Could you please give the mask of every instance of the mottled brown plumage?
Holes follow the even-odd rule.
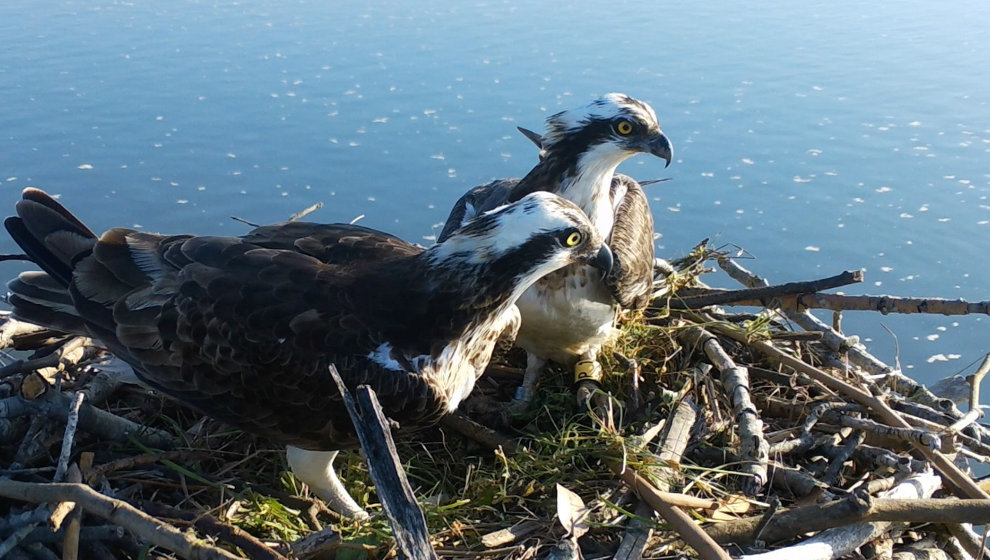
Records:
[[[240,238],[182,235],[168,236],[118,228],[97,237],[50,196],[37,189],[27,189],[6,225],[12,237],[45,272],[26,272],[9,284],[15,317],[31,322],[93,336],[133,367],[140,378],[154,387],[218,419],[286,445],[313,450],[332,450],[356,444],[353,430],[327,366],[335,364],[349,389],[365,383],[375,389],[387,415],[405,428],[419,428],[458,406],[486,365],[497,336],[516,321],[515,298],[542,275],[575,262],[590,262],[607,270],[612,257],[582,212],[571,203],[544,193],[480,216],[453,234],[447,242],[425,250],[391,235],[355,225],[291,223],[260,227]],[[581,241],[571,246],[563,241],[573,234]]]

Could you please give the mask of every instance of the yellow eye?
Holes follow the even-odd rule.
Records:
[[[575,231],[569,234],[564,243],[569,247],[573,247],[577,245],[582,241],[582,237],[581,233]]]
[[[616,130],[619,134],[624,135],[628,135],[632,133],[633,129],[633,125],[629,121],[623,120],[618,122],[616,126]]]

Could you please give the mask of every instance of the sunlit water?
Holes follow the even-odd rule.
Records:
[[[327,205],[309,219],[360,222],[427,244],[460,192],[494,177],[522,176],[536,160],[536,150],[514,130],[517,125],[539,130],[547,115],[617,90],[653,103],[676,149],[672,167],[640,155],[620,168],[639,179],[672,178],[649,188],[662,256],[679,257],[706,236],[717,246],[742,248],[754,258],[743,264],[774,282],[814,279],[865,267],[867,282],[846,292],[990,300],[990,271],[985,263],[990,217],[990,73],[990,11],[982,0],[894,5],[718,2],[662,5],[654,2],[469,3],[446,0],[413,3],[239,2],[59,2],[11,0],[0,6],[0,208],[10,208],[25,185],[52,190],[97,230],[120,224],[156,231],[238,234],[248,229],[230,215],[261,223],[280,221],[318,201]],[[846,313],[844,328],[865,337],[876,354],[926,382],[963,371],[990,349],[990,322],[984,317],[892,316]],[[6,264],[0,271],[6,279],[18,269]],[[731,288],[731,281],[711,277],[712,283]],[[0,251],[14,252],[11,241],[3,240]]]

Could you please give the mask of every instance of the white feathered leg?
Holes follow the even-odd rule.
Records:
[[[368,517],[368,513],[356,503],[344,487],[334,471],[333,462],[339,451],[311,451],[287,445],[286,452],[287,461],[292,472],[298,479],[308,485],[310,489],[332,509],[344,516],[355,519],[363,519]]]
[[[535,387],[538,380],[546,365],[546,360],[540,358],[531,353],[527,353],[527,364],[521,386],[517,388],[516,392],[513,399],[509,405],[510,412],[522,412],[528,407],[535,393]]]

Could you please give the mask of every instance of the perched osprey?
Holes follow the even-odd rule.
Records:
[[[98,237],[45,192],[28,188],[4,225],[15,241],[45,272],[25,272],[8,284],[15,318],[95,338],[133,367],[140,380],[216,419],[288,446],[289,463],[296,475],[340,512],[353,516],[366,515],[342,488],[331,465],[338,449],[357,445],[354,430],[327,366],[335,364],[349,389],[365,383],[375,390],[386,414],[404,429],[423,427],[458,407],[486,366],[499,333],[518,324],[517,298],[540,277],[575,262],[610,271],[612,255],[579,207],[550,193],[534,193],[514,203],[478,215],[441,242],[425,250],[388,234],[355,225],[294,223],[260,227],[241,237],[164,236],[116,227]]]
[[[646,103],[614,92],[576,109],[560,112],[546,119],[546,134],[542,137],[523,131],[541,147],[540,162],[522,179],[500,179],[473,189],[457,200],[438,239],[442,243],[466,221],[481,213],[538,191],[550,191],[576,203],[585,213],[615,255],[615,267],[606,275],[577,263],[542,278],[516,302],[523,320],[515,342],[528,352],[526,374],[515,399],[517,405],[530,401],[538,374],[548,360],[575,366],[576,377],[597,377],[601,368],[595,360],[599,347],[610,337],[619,308],[640,309],[647,305],[652,289],[654,254],[654,227],[647,199],[639,183],[627,176],[614,174],[620,162],[640,152],[649,153],[671,163],[672,145],[661,129],[655,111]]]

